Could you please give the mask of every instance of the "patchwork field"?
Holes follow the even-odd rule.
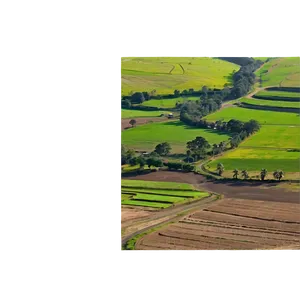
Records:
[[[133,180],[122,180],[121,185],[121,204],[123,205],[140,206],[156,208],[166,208],[180,203],[187,202],[203,198],[209,196],[209,193],[197,191],[192,185],[184,183],[162,182],[149,181]]]
[[[281,57],[279,58],[272,59],[268,62],[256,72],[256,75],[261,76],[262,80],[262,86],[267,86],[300,87],[300,71],[299,67],[300,63],[300,57]]]
[[[131,118],[148,117],[158,117],[162,114],[167,114],[170,112],[166,111],[148,111],[138,110],[126,109],[122,109],[122,110],[121,114],[122,118]]]
[[[235,107],[229,107],[222,110],[212,114],[205,117],[206,120],[211,121],[215,121],[219,120],[228,121],[231,119],[237,119],[243,121],[248,121],[252,119],[256,120],[262,125],[266,124],[273,125],[293,125],[300,126],[300,117],[298,113],[279,112],[271,111],[258,110],[245,108]]]
[[[158,94],[168,94],[173,93],[175,89],[182,91],[183,89],[197,88],[201,89],[203,85],[212,88],[223,88],[224,84],[231,84],[231,74],[239,69],[238,65],[214,58],[197,58],[189,57],[185,58],[167,57],[127,57],[123,57],[121,63],[122,87],[122,95],[127,95],[131,92],[140,92],[145,91],[150,92],[155,89]]]
[[[182,103],[185,101],[190,101],[188,100],[195,101],[200,99],[200,97],[198,96],[190,96],[188,97],[182,97],[166,99],[162,99],[158,100],[159,99],[154,99],[143,102],[142,106],[155,107],[168,109],[169,108],[174,108],[176,107],[176,103]]]
[[[265,100],[253,99],[243,98],[239,100],[241,103],[253,105],[264,106],[288,108],[300,108],[300,102],[290,101],[279,101]]]
[[[287,248],[291,249],[299,247],[300,239],[300,221],[299,216],[300,208],[300,204],[280,202],[261,201],[257,200],[231,199],[220,200],[206,208],[185,217],[178,222],[164,227],[144,236],[137,241],[134,249],[143,250],[177,249],[188,250],[213,250],[238,249],[242,250],[261,249]]]
[[[192,140],[198,136],[201,136],[208,140],[208,142],[212,144],[217,143],[228,140],[230,136],[229,134],[222,133],[209,129],[204,129],[192,127],[185,125],[179,121],[172,121],[168,122],[153,123],[144,125],[133,128],[128,129],[122,132],[122,144],[137,150],[143,150],[148,151],[154,150],[156,145],[162,142],[169,142],[172,148],[172,153],[180,153],[185,152],[187,142]]]

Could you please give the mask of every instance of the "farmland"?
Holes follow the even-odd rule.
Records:
[[[121,72],[122,76],[122,95],[127,95],[131,92],[140,92],[145,91],[150,92],[155,89],[158,94],[173,94],[175,89],[181,90],[193,88],[194,89],[201,89],[202,86],[207,86],[213,88],[222,88],[226,84],[231,84],[231,73],[238,70],[239,66],[225,61],[213,58],[197,58],[189,57],[185,58],[167,57],[149,57],[139,58],[130,57],[128,58],[122,58]]]
[[[268,98],[271,97],[278,97],[279,101],[281,97],[285,98],[289,98],[296,99],[300,100],[300,93],[298,92],[294,92],[280,91],[266,90],[262,90],[255,94],[255,96],[260,96]]]
[[[207,166],[208,170],[215,171],[218,163],[222,163],[227,171],[236,169],[240,170],[255,171],[261,170],[262,168],[266,168],[269,172],[273,172],[277,169],[284,169],[285,172],[299,172],[299,167],[300,163],[299,152],[294,152],[282,149],[272,149],[264,148],[266,149],[254,148],[242,148],[240,147],[234,150],[229,151],[219,158],[210,162]]]
[[[165,109],[174,108],[176,107],[176,103],[182,103],[185,101],[190,101],[188,100],[194,101],[199,100],[200,97],[198,96],[190,96],[186,97],[182,97],[166,99],[159,99],[161,100],[155,99],[150,100],[142,103],[142,106],[156,107]]]
[[[170,112],[164,111],[150,111],[136,110],[126,109],[122,109],[122,118],[131,118],[148,117],[158,117],[162,114],[167,114]]]
[[[261,129],[256,133],[239,145],[239,147],[254,147],[252,148],[260,147],[264,147],[292,149],[300,149],[300,127],[298,126],[293,127],[289,126],[280,126],[274,125],[270,126],[266,125],[261,127]]]
[[[156,208],[165,208],[188,201],[197,200],[209,196],[209,193],[197,191],[194,187],[189,184],[183,183],[145,181],[137,180],[122,180],[121,199],[122,206],[123,205],[140,206]]]
[[[226,199],[220,200],[206,208],[198,211],[183,218],[177,222],[161,228],[139,239],[135,245],[135,249],[142,250],[180,249],[185,250],[204,249],[208,250],[225,249],[229,250],[234,249],[242,249],[246,250],[255,249],[293,248],[294,244],[299,246],[300,240],[299,203],[270,202],[266,201],[238,199]]]
[[[279,112],[267,111],[251,109],[236,107],[229,107],[205,117],[209,121],[215,121],[219,120],[228,121],[231,119],[236,119],[242,121],[248,121],[252,119],[256,120],[262,125],[266,124],[273,125],[293,125],[300,126],[300,119],[299,114],[295,113]]]
[[[216,143],[220,143],[221,141],[225,141],[229,139],[230,135],[225,133],[221,133],[210,129],[204,129],[192,127],[185,125],[179,121],[170,121],[168,122],[153,123],[140,126],[127,130],[122,133],[122,144],[135,149],[140,150],[153,150],[157,144],[161,143],[162,141],[170,143],[173,153],[181,153],[185,152],[187,142],[193,140],[196,136],[201,136],[207,139],[211,144]]]
[[[300,59],[299,57],[281,57],[272,59],[268,62],[260,69],[256,73],[259,77],[261,74],[262,82],[262,86],[271,86],[294,87],[300,87],[300,73],[299,69]]]
[[[280,107],[285,108],[283,107],[292,108],[300,108],[300,102],[281,101],[264,100],[254,99],[243,98],[239,100],[241,101],[239,102],[252,105],[265,106],[276,107]]]

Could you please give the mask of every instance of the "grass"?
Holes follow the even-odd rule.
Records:
[[[142,106],[145,106],[154,107],[166,109],[170,108],[174,108],[176,107],[176,103],[182,103],[185,101],[190,101],[188,100],[195,101],[200,99],[200,97],[198,96],[190,96],[188,97],[182,97],[166,99],[154,99],[143,102]]]
[[[230,135],[226,133],[222,133],[211,129],[203,129],[188,126],[179,121],[172,121],[170,122],[163,122],[147,124],[132,128],[122,132],[122,143],[130,148],[133,148],[137,150],[143,150],[148,151],[154,150],[156,145],[162,142],[169,142],[172,148],[172,153],[185,153],[186,149],[186,143],[194,139],[198,136],[204,137],[211,144],[218,143],[229,139]]]
[[[281,97],[296,98],[300,99],[300,94],[299,92],[295,92],[279,91],[266,90],[262,90],[255,94],[256,96],[271,97]]]
[[[243,98],[239,100],[242,103],[261,106],[280,107],[295,108],[300,108],[300,102],[279,101],[266,100],[254,99]]]
[[[256,60],[260,60],[264,62],[270,57],[252,57]]]
[[[173,93],[176,88],[181,91],[192,88],[200,90],[204,86],[211,88],[223,88],[224,84],[231,84],[231,74],[235,71],[239,71],[239,66],[235,64],[215,58],[171,57],[123,57],[121,63],[122,85],[122,95],[127,95],[131,92],[139,92],[156,90],[157,94],[168,94]]]
[[[286,172],[299,172],[300,157],[299,152],[289,152],[285,150],[262,149],[244,148],[238,148],[233,151],[230,151],[226,153],[221,157],[207,164],[207,169],[211,171],[215,171],[218,163],[222,163],[226,170],[232,170],[236,169],[241,170],[245,169],[249,171],[256,171],[265,168],[272,172],[277,169],[281,169]]]
[[[136,187],[146,189],[146,188],[153,189],[161,189],[180,190],[186,190],[193,191],[195,190],[193,186],[189,184],[185,183],[169,182],[163,182],[159,181],[159,182],[154,181],[134,180],[128,180],[122,179],[121,184],[123,188]]]
[[[231,119],[237,119],[245,122],[251,119],[257,120],[260,124],[279,125],[293,125],[300,126],[300,119],[299,114],[295,113],[280,112],[259,110],[251,109],[236,107],[229,107],[205,117],[209,121],[215,121],[219,120],[228,121]]]
[[[146,200],[155,202],[159,202],[174,203],[181,202],[185,200],[186,200],[186,198],[173,196],[165,195],[159,195],[151,194],[137,193],[136,195],[132,197],[132,199],[137,200]]]
[[[241,143],[239,147],[254,147],[252,148],[261,147],[285,148],[295,148],[300,149],[300,127],[280,126],[273,125],[271,126],[262,126],[260,130],[256,133]]]
[[[273,59],[268,62],[259,70],[255,73],[259,76],[261,73],[262,79],[262,86],[267,86],[300,87],[300,74],[299,70],[300,64],[300,57],[281,57],[279,58]]]
[[[158,117],[162,114],[167,114],[170,112],[166,111],[148,111],[138,110],[126,109],[122,109],[122,118],[130,118],[147,117]]]

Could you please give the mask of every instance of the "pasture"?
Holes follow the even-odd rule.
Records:
[[[286,150],[280,149],[239,148],[235,149],[226,153],[221,157],[208,163],[206,167],[209,171],[216,171],[217,165],[218,163],[222,163],[227,171],[236,169],[241,170],[254,171],[258,171],[262,169],[262,168],[266,168],[269,172],[274,171],[277,169],[281,169],[285,172],[299,172],[300,157],[299,152],[290,152]]]
[[[185,202],[203,198],[206,197],[210,194],[206,192],[201,192],[194,189],[192,185],[185,183],[161,182],[150,181],[134,180],[121,180],[121,204],[126,205],[141,206],[157,208],[166,208],[170,206]]]
[[[261,127],[259,131],[251,136],[239,145],[239,147],[250,147],[255,148],[264,147],[271,148],[294,149],[300,149],[300,127],[298,126],[293,127],[289,126],[266,125]]]
[[[278,101],[255,99],[243,98],[239,100],[241,101],[239,102],[252,105],[265,106],[276,107],[280,107],[285,108],[283,107],[292,108],[300,108],[300,102],[290,101]]]
[[[132,92],[140,92],[145,91],[149,92],[156,90],[156,94],[168,94],[173,93],[175,89],[182,90],[191,88],[200,90],[204,86],[211,88],[223,88],[224,84],[231,84],[231,76],[234,71],[238,71],[239,67],[238,65],[218,59],[212,58],[186,57],[188,58],[180,57],[124,57],[121,61],[122,91],[122,95],[128,95]]]
[[[170,112],[166,111],[159,110],[157,111],[146,111],[140,110],[126,109],[122,109],[121,115],[123,120],[123,118],[127,118],[152,117],[158,117],[162,114],[167,114]]]
[[[262,86],[271,86],[294,87],[300,87],[300,73],[299,69],[300,65],[300,57],[281,57],[272,59],[268,62],[260,69],[255,73],[259,77],[261,74],[262,82]]]
[[[200,96],[190,96],[186,97],[182,97],[166,99],[153,99],[146,101],[142,103],[142,106],[154,107],[161,108],[165,109],[174,108],[176,107],[176,103],[183,103],[183,102],[191,100],[191,101],[195,101],[200,99]]]
[[[224,121],[228,121],[231,119],[236,119],[242,121],[248,121],[252,119],[256,120],[262,125],[293,125],[300,126],[300,117],[298,113],[289,113],[285,112],[269,111],[250,109],[246,108],[234,107],[228,107],[218,111],[205,117],[206,121],[216,121],[220,120]]]
[[[227,141],[231,135],[219,132],[215,130],[198,128],[188,126],[179,121],[170,121],[168,122],[162,122],[143,125],[125,130],[122,134],[122,143],[128,147],[137,150],[142,150],[149,151],[153,150],[157,144],[164,142],[169,142],[172,148],[172,153],[185,153],[186,149],[186,143],[194,139],[198,136],[204,137],[210,144],[219,143],[222,141]]]

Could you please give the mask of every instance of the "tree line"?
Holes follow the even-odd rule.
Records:
[[[233,176],[234,179],[238,179],[239,174],[242,174],[241,175],[241,177],[246,180],[247,179],[249,178],[249,174],[247,170],[242,170],[241,173],[238,173],[241,172],[237,169],[232,170]],[[273,172],[273,176],[276,180],[280,181],[284,176],[284,172],[281,170],[276,170]],[[263,182],[265,180],[268,174],[268,173],[267,169],[263,168],[260,172],[260,178]],[[222,163],[218,163],[217,166],[217,171],[220,177],[223,173],[225,169],[223,164]]]

